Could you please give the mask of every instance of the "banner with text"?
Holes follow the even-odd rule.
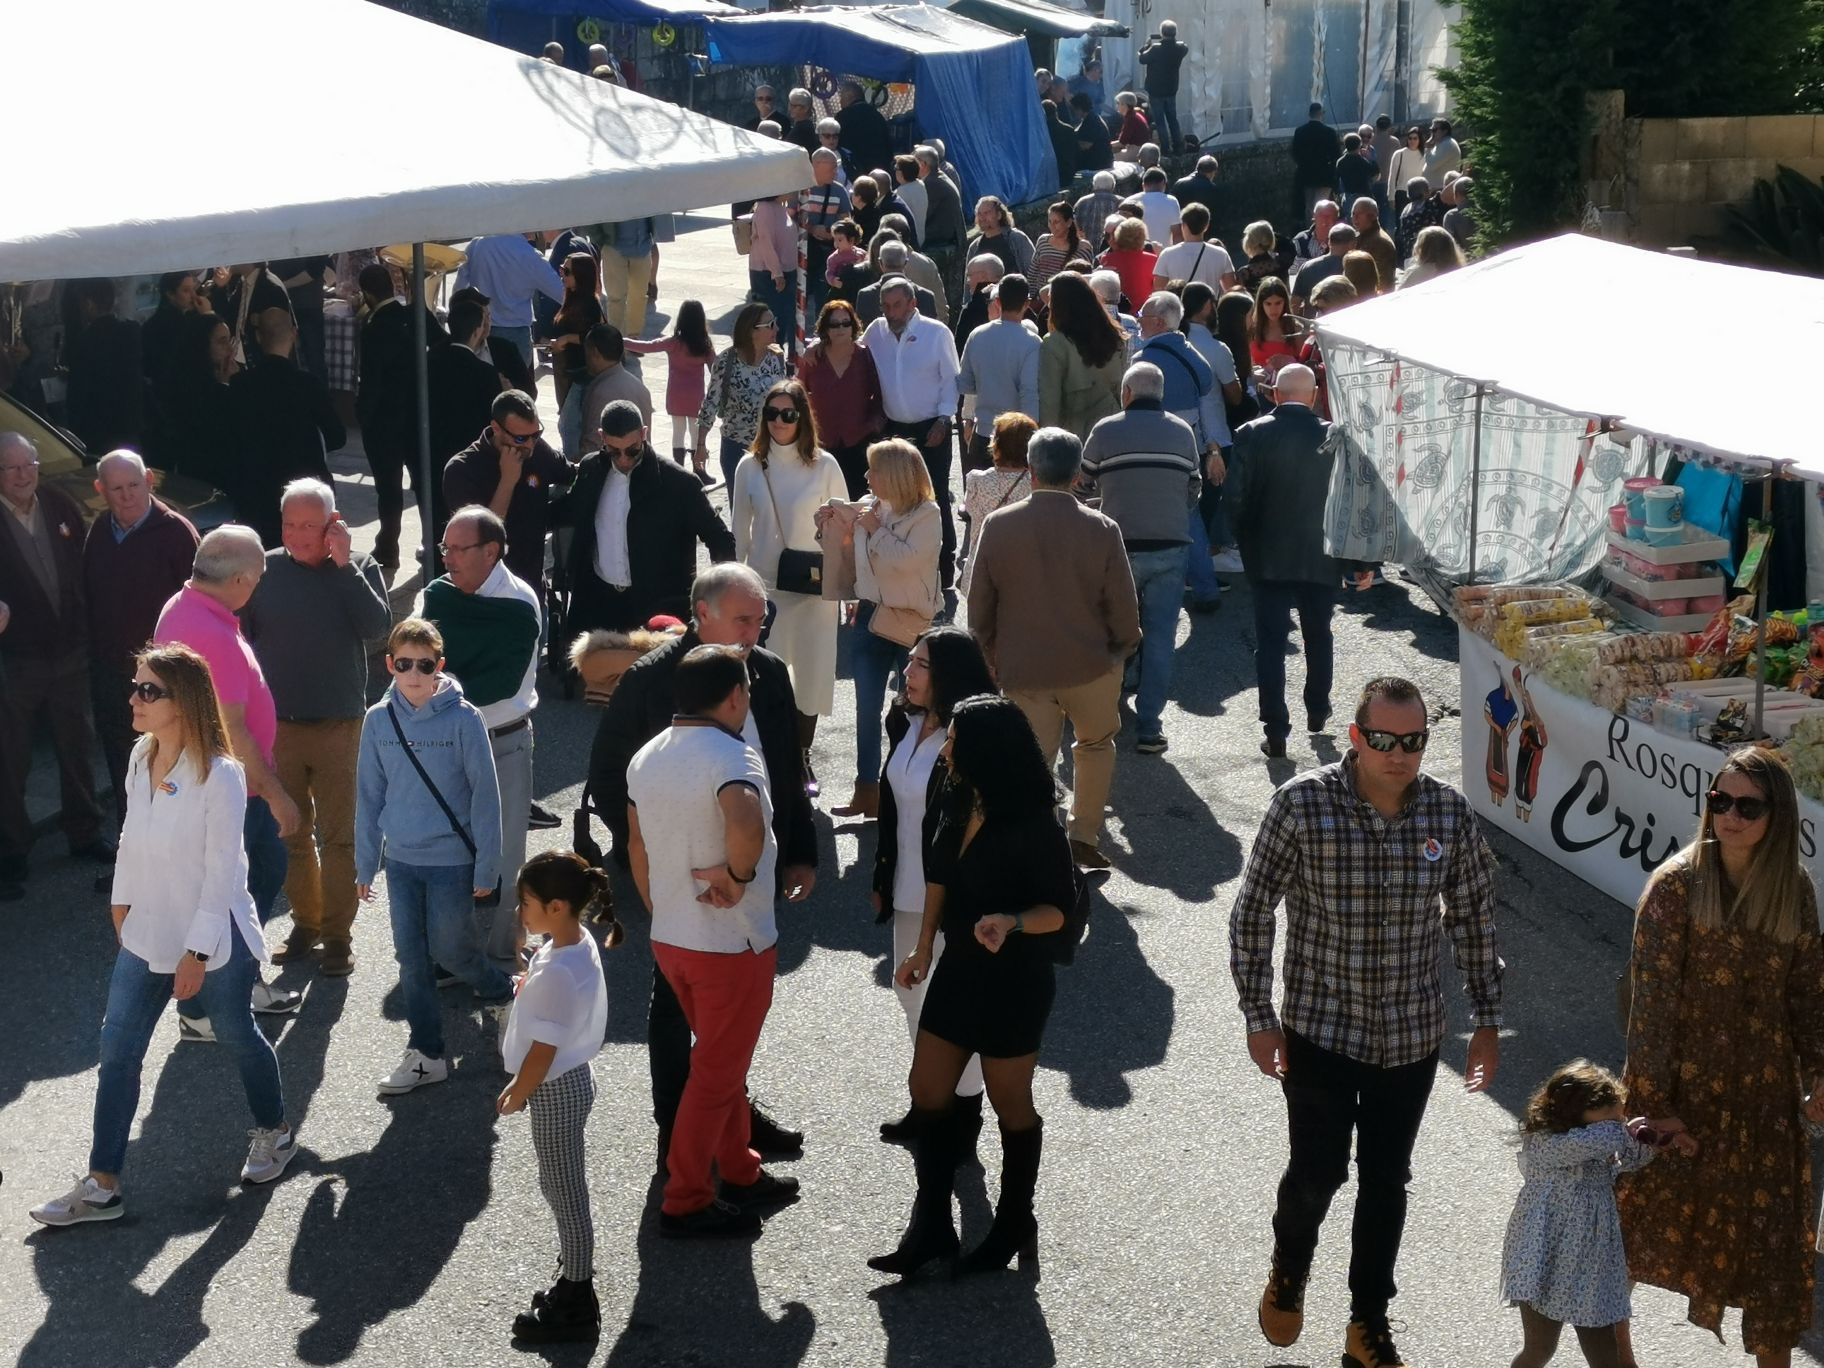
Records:
[[[1691,839],[1723,752],[1701,741],[1678,737],[1557,691],[1473,632],[1459,629],[1463,789],[1481,818],[1631,907],[1636,903],[1651,871]],[[1824,807],[1800,795],[1801,853],[1814,878],[1824,885],[1817,835],[1824,823]]]

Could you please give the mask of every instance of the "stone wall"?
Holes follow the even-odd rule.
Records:
[[[1635,241],[1645,246],[1675,246],[1726,233],[1725,207],[1747,205],[1756,178],[1772,179],[1778,165],[1787,165],[1814,179],[1824,174],[1824,114],[1627,120],[1624,205],[1630,215]]]

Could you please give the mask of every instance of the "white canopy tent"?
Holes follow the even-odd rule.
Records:
[[[97,0],[84,5],[0,5],[0,50],[14,55],[6,85],[14,110],[56,111],[56,119],[8,139],[6,196],[0,199],[0,281],[95,277],[308,255],[388,242],[415,242],[596,223],[763,197],[810,184],[808,161],[800,149],[359,0],[178,0]],[[132,60],[116,74],[124,89],[97,92],[73,64],[90,64],[98,36]],[[197,72],[199,34],[219,38],[230,74]]]

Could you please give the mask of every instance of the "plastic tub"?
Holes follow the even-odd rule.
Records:
[[[1659,485],[1643,491],[1646,525],[1649,530],[1681,527],[1683,522],[1682,508],[1684,491],[1680,486]]]

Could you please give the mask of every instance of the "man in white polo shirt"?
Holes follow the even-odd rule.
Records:
[[[772,998],[776,957],[774,882],[777,851],[765,763],[742,736],[749,709],[748,668],[740,649],[729,645],[700,645],[689,651],[673,673],[674,722],[637,752],[627,769],[630,864],[636,885],[652,917],[651,938],[656,962],[674,992],[694,1036],[689,1074],[671,1131],[659,1231],[669,1237],[752,1235],[761,1227],[757,1211],[797,1200],[798,1180],[768,1174],[751,1146],[747,1075]],[[721,1178],[720,1198],[711,1182],[712,1159]]]
[[[912,284],[901,276],[882,281],[879,292],[882,315],[868,326],[863,339],[878,373],[883,404],[888,421],[885,437],[905,438],[919,448],[930,473],[942,514],[940,579],[948,597],[954,579],[955,539],[950,484],[952,420],[957,410],[959,363],[953,334],[943,323],[918,313]]]

